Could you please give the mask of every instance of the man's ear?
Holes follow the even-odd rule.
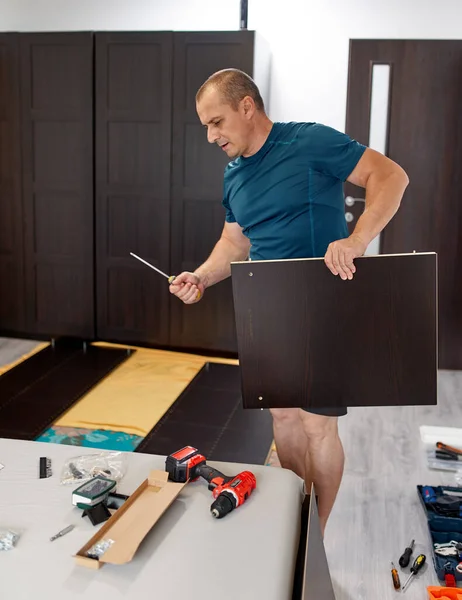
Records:
[[[255,111],[255,104],[253,100],[250,96],[247,96],[242,100],[243,104],[244,115],[248,117],[252,116]]]

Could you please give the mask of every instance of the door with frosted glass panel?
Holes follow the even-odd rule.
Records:
[[[420,40],[351,40],[350,45],[346,132],[359,141],[382,152],[400,164],[408,173],[410,180],[399,211],[379,237],[368,249],[368,253],[389,253],[433,251],[438,253],[439,276],[439,367],[447,369],[462,369],[462,94],[462,41]],[[345,214],[351,232],[364,208],[365,191],[347,182],[345,186]]]

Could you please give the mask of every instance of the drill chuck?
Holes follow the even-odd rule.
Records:
[[[235,509],[237,504],[235,496],[233,494],[226,491],[223,491],[216,499],[211,506],[211,511],[212,515],[216,518],[221,518]]]

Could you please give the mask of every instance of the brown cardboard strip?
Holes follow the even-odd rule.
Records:
[[[78,565],[96,569],[101,567],[102,563],[123,564],[132,560],[140,544],[147,534],[179,494],[186,484],[168,481],[168,474],[164,471],[151,471],[149,475],[123,505],[75,555],[75,559]],[[95,544],[105,538],[114,542],[98,560],[86,556],[87,551]]]

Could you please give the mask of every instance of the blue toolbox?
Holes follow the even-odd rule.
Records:
[[[462,488],[446,486],[427,486],[417,485],[419,497],[426,514],[432,545],[432,557],[435,569],[439,580],[443,582],[449,587],[456,585],[456,581],[462,581]]]

